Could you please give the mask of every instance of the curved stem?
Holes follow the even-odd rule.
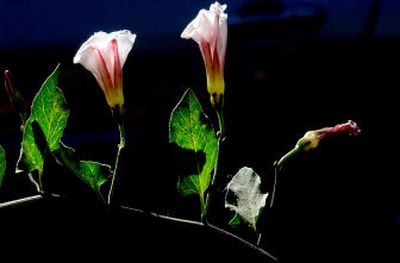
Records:
[[[28,177],[30,181],[35,187],[37,192],[39,193],[43,192],[42,191],[40,184],[34,179],[34,175],[32,173],[28,173]]]
[[[262,233],[258,234],[256,232],[257,238],[257,243],[256,243],[258,247],[260,245],[262,237]]]
[[[277,182],[278,168],[278,167],[275,163],[274,168],[274,181],[272,193],[271,195],[270,208],[272,208],[274,202],[276,189]]]
[[[225,135],[225,125],[223,112],[222,108],[221,110],[216,109],[217,119],[218,117],[219,130],[218,135],[220,141]]]
[[[127,210],[148,215],[149,216],[156,218],[170,221],[185,224],[203,227],[209,228],[225,236],[229,237],[238,241],[244,245],[258,252],[265,256],[266,256],[275,261],[278,261],[276,257],[272,256],[270,253],[259,247],[241,238],[230,232],[218,227],[208,223],[206,224],[205,224],[201,222],[184,219],[179,218],[160,214],[153,212],[147,212],[143,210],[135,208],[133,208],[125,206],[121,206],[121,208]]]
[[[203,225],[201,222],[184,219],[173,217],[152,212],[147,212],[141,209],[124,206],[121,206],[121,208],[127,210],[139,213],[146,214],[153,217],[162,219],[176,222],[181,223],[194,225],[203,226]]]
[[[228,236],[240,242],[250,248],[270,258],[275,261],[278,261],[276,257],[272,256],[271,254],[259,247],[237,236],[232,233],[220,228],[215,226],[211,224],[208,224],[207,226],[212,229],[213,229],[222,234],[226,236]]]
[[[118,149],[115,162],[110,189],[108,194],[107,203],[109,205],[111,204],[115,186],[116,175],[118,170],[118,166],[121,152],[125,146],[125,135],[124,126],[122,122],[120,123],[118,123],[119,132],[120,136],[120,142],[118,145]]]
[[[277,167],[277,169],[281,169],[284,163],[304,149],[304,146],[297,144],[293,149],[288,152],[276,162],[275,167]]]
[[[295,147],[274,163],[274,181],[272,193],[271,195],[270,208],[272,208],[274,202],[276,189],[278,174],[279,171],[288,160],[297,154],[301,151],[302,151],[304,147],[300,145],[296,145]]]

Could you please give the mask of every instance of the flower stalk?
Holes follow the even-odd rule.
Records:
[[[108,193],[107,202],[108,205],[111,205],[114,193],[115,187],[115,183],[117,175],[119,162],[121,153],[125,146],[125,137],[124,122],[120,122],[119,124],[118,122],[119,133],[120,141],[118,145],[118,148],[116,158],[112,175],[110,188]]]

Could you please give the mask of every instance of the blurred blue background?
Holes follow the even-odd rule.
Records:
[[[179,34],[185,26],[187,22],[191,20],[200,8],[209,7],[210,1],[171,0],[167,1],[157,0],[148,1],[142,0],[100,0],[96,1],[62,0],[55,1],[47,0],[0,0],[0,49],[14,49],[18,48],[69,45],[77,46],[93,32],[100,30],[109,31],[126,28],[138,34],[137,49],[162,49],[179,45],[178,40]],[[356,38],[364,33],[369,14],[373,11],[374,5],[379,5],[376,10],[379,17],[376,22],[373,36],[380,37],[387,37],[400,36],[400,2],[395,0],[383,0],[379,1],[371,0],[321,0],[295,1],[291,0],[275,1],[257,1],[260,2],[276,2],[283,5],[283,12],[277,14],[259,15],[258,20],[297,16],[306,16],[311,15],[317,10],[326,14],[326,20],[320,29],[321,36],[327,37],[338,36],[343,37]],[[242,23],[245,19],[239,15],[240,9],[251,1],[245,0],[227,0],[230,24]],[[254,12],[260,11],[259,7]]]

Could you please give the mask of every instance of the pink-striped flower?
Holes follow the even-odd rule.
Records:
[[[357,124],[353,121],[349,120],[347,123],[339,124],[333,127],[328,127],[316,130],[306,132],[304,136],[297,142],[297,145],[303,147],[302,149],[305,151],[316,148],[321,140],[332,135],[342,133],[346,133],[353,136],[360,135],[361,131]]]
[[[201,9],[195,19],[189,23],[180,36],[185,39],[192,39],[198,43],[205,65],[206,70],[208,91],[210,95],[210,99],[213,106],[222,106],[224,90],[225,90],[224,74],[224,70],[227,41],[227,14],[224,12],[228,5],[222,5],[216,2],[210,6],[209,10]]]
[[[124,102],[122,74],[122,68],[135,41],[136,35],[127,30],[113,32],[108,34],[100,31],[91,36],[80,48],[74,57],[73,62],[81,64],[89,71],[93,74],[104,93],[109,106],[114,109],[117,108],[122,111]]]

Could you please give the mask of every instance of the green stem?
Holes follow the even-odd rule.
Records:
[[[220,110],[216,109],[216,113],[218,118],[219,130],[217,133],[217,141],[218,153],[216,159],[210,186],[210,190],[208,192],[206,196],[205,207],[203,212],[202,213],[202,223],[207,224],[207,222],[206,215],[209,207],[211,195],[211,190],[213,189],[217,175],[219,158],[221,140],[223,140],[225,132],[225,126],[223,113],[222,109]]]
[[[216,109],[217,119],[218,117],[219,131],[218,133],[219,141],[225,136],[225,126],[223,110],[222,109],[220,110]]]
[[[275,165],[279,171],[282,167],[284,163],[285,163],[291,158],[303,150],[303,148],[305,147],[298,144],[296,146],[282,157],[279,160],[279,161],[275,163],[277,164]]]
[[[38,182],[38,183],[40,191],[39,193],[44,193],[43,182],[43,173],[40,173],[39,171]]]
[[[276,164],[274,167],[274,181],[272,193],[271,195],[270,208],[272,208],[274,201],[276,189],[277,181],[278,170],[278,166]]]
[[[37,192],[39,193],[43,192],[42,191],[40,184],[34,179],[34,175],[32,173],[28,173],[28,176],[30,181],[35,187]],[[35,172],[34,170],[33,172]]]
[[[257,243],[256,243],[258,247],[260,245],[262,237],[262,233],[258,234],[256,231],[257,241]]]
[[[120,156],[122,150],[125,146],[125,135],[124,126],[122,122],[120,123],[118,123],[119,132],[120,136],[120,142],[118,145],[118,149],[115,162],[114,168],[112,176],[111,184],[110,189],[108,194],[107,203],[109,205],[111,205],[112,200],[114,192],[116,176],[117,175],[118,167]]]
[[[201,222],[205,224],[207,224],[206,213],[207,215],[207,201],[208,195],[206,198],[206,202],[204,198],[204,193],[200,193],[199,195],[201,208]]]
[[[279,171],[288,160],[302,151],[304,147],[300,145],[296,145],[295,147],[274,163],[274,183],[272,192],[271,197],[270,207],[272,208],[274,202],[276,189],[278,173]]]

